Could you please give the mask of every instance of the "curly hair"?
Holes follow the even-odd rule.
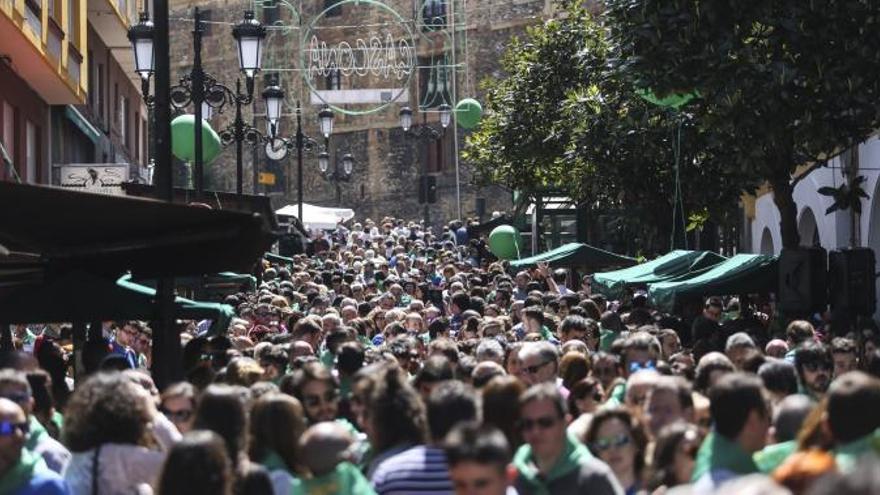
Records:
[[[105,443],[116,443],[148,446],[154,442],[148,426],[152,419],[153,414],[146,392],[129,378],[121,373],[110,373],[105,372],[92,375],[83,383],[77,386],[68,403],[62,433],[63,443],[73,452],[87,451]]]

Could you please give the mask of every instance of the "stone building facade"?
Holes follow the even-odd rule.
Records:
[[[500,59],[512,37],[524,34],[525,28],[555,14],[552,0],[385,0],[381,2],[400,16],[389,15],[386,8],[367,10],[363,4],[379,1],[331,0],[258,0],[255,14],[270,28],[264,56],[264,70],[256,84],[254,105],[244,113],[258,129],[265,131],[264,106],[259,94],[264,86],[264,77],[276,77],[287,95],[280,135],[294,136],[296,101],[301,101],[305,134],[319,138],[317,115],[322,105],[305,82],[311,52],[301,50],[307,33],[320,33],[321,40],[337,48],[342,42],[356,47],[357,31],[408,29],[414,42],[412,75],[402,86],[409,92],[379,111],[358,116],[335,112],[335,127],[329,142],[331,170],[345,152],[354,156],[353,174],[347,182],[327,181],[318,169],[316,154],[307,155],[304,164],[304,201],[313,204],[354,208],[359,219],[389,215],[412,219],[427,218],[432,225],[458,218],[456,195],[456,154],[464,145],[467,129],[449,127],[438,140],[416,138],[401,129],[399,111],[405,104],[414,110],[413,122],[417,126],[428,125],[440,131],[438,105],[473,98],[484,103],[481,81],[500,76]],[[171,0],[172,75],[188,72],[192,63],[192,11],[197,5],[208,19],[202,56],[205,70],[232,88],[239,74],[235,42],[231,34],[232,27],[254,3],[231,0]],[[297,192],[295,151],[281,162],[268,161],[263,150],[246,149],[244,192],[254,191],[253,162],[259,171],[274,174],[276,185],[257,184],[257,192],[270,194],[278,207],[295,201]],[[468,163],[458,161],[462,216],[488,218],[494,210],[508,210],[512,204],[512,192],[499,187],[478,187],[473,185]],[[310,86],[318,90],[384,88],[382,77],[349,75],[335,73],[312,75]],[[206,171],[209,188],[235,191],[235,146],[231,146]],[[420,204],[419,189],[423,176],[432,176],[436,184],[436,204]],[[230,124],[235,110],[229,109],[210,120],[217,131]],[[366,111],[381,104],[337,104],[346,111]],[[395,42],[409,36],[394,34]]]

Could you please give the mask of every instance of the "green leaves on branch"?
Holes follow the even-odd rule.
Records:
[[[855,213],[862,214],[862,208],[861,202],[862,198],[867,199],[871,197],[863,190],[862,185],[867,178],[861,175],[854,178],[849,184],[845,183],[836,188],[825,186],[818,189],[817,192],[822,195],[832,197],[834,201],[832,205],[826,209],[826,215],[839,210],[844,211],[851,208]]]

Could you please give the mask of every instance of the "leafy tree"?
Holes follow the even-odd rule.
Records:
[[[496,182],[527,191],[549,188],[560,189],[600,210],[620,210],[638,222],[626,228],[635,231],[651,251],[669,248],[664,238],[672,231],[677,162],[682,186],[683,208],[676,211],[676,221],[683,236],[686,212],[706,212],[704,218],[724,219],[743,190],[756,186],[755,179],[724,167],[716,154],[705,151],[704,134],[687,107],[682,112],[661,108],[646,101],[626,73],[608,69],[616,56],[608,40],[607,31],[577,1],[563,2],[567,15],[529,29],[525,39],[514,42],[501,60],[508,77],[486,83],[488,110],[480,129],[469,137],[464,154],[483,181]],[[681,153],[675,154],[677,140]]]
[[[831,156],[868,138],[880,125],[880,1],[871,0],[606,0],[605,16],[616,52],[623,55],[612,61],[614,70],[660,96],[696,92],[701,95],[691,107],[706,139],[706,151],[723,159],[725,166],[766,180],[772,187],[781,218],[780,226],[784,247],[798,247],[797,208],[792,195],[795,184]]]

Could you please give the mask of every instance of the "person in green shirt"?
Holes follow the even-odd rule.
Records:
[[[723,376],[709,391],[710,411],[714,427],[702,444],[698,453],[692,479],[696,483],[695,491],[701,493],[712,491],[726,481],[734,477],[759,472],[752,455],[764,448],[770,423],[769,405],[765,398],[761,379],[752,374],[734,372]]]

